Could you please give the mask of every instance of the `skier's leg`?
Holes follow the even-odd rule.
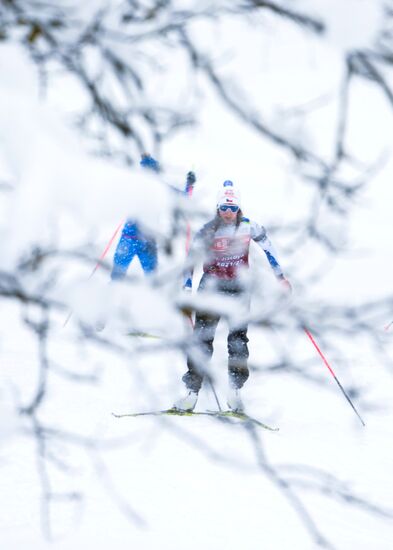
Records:
[[[213,344],[215,333],[220,317],[215,315],[197,312],[195,321],[194,334],[194,338],[195,346],[190,352],[187,359],[187,364],[188,370],[182,379],[188,389],[197,392],[201,389],[203,378],[206,373],[206,367],[213,353]]]
[[[216,329],[220,316],[209,314],[197,310],[195,321],[193,336],[193,344],[188,354],[187,363],[188,370],[182,378],[188,390],[188,394],[186,396],[175,403],[174,408],[187,411],[192,411],[196,404],[198,397],[198,393],[202,384],[204,375],[206,375],[206,366],[213,352],[213,342]],[[204,291],[208,279],[205,274],[201,280],[199,287],[198,292]]]
[[[219,316],[214,316],[197,313],[195,323],[194,332],[195,346],[189,353],[187,361],[188,370],[182,378],[188,390],[187,395],[173,404],[175,409],[187,411],[192,411],[196,404],[198,397],[198,393],[201,387],[206,370],[206,365],[210,358],[213,352],[213,343],[215,331],[219,320]]]
[[[151,239],[140,244],[140,247],[138,251],[138,256],[142,267],[145,274],[151,273],[155,271],[157,267],[157,245],[155,241]]]
[[[229,320],[229,333],[227,338],[228,358],[228,375],[230,388],[237,390],[241,388],[249,377],[248,362],[249,352],[247,344],[249,340],[247,336],[248,326],[245,321],[239,321],[242,319],[247,318],[250,305],[250,294],[244,287],[235,281],[233,286],[226,289],[226,294],[234,300],[236,315]]]
[[[247,336],[247,326],[241,327],[230,330],[228,337],[228,373],[230,386],[237,389],[241,388],[249,377],[249,370],[247,365],[249,353],[247,344],[249,340]]]
[[[119,242],[115,252],[113,266],[111,274],[111,280],[121,280],[125,278],[128,268],[136,252],[136,241],[132,239],[127,239],[122,237]]]
[[[247,334],[247,326],[230,330],[228,337],[228,367],[229,389],[227,395],[227,403],[230,409],[234,411],[240,412],[244,411],[244,407],[240,390],[248,378],[249,376],[249,372],[247,362],[249,354],[247,345],[248,341]]]

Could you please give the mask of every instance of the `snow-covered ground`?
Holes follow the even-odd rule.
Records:
[[[110,413],[166,408],[179,391],[178,380],[184,368],[182,357],[168,352],[159,355],[149,354],[142,359],[107,362],[101,353],[88,363],[99,368],[100,384],[90,387],[51,378],[52,396],[40,413],[45,425],[98,440],[97,448],[86,448],[61,438],[50,445],[55,456],[66,463],[69,471],[61,474],[50,468],[54,491],[82,493],[81,500],[53,502],[51,515],[54,543],[43,542],[40,527],[44,510],[40,504],[43,487],[38,472],[37,444],[33,436],[19,433],[29,425],[20,421],[4,404],[2,413],[1,478],[2,511],[1,529],[4,548],[81,548],[92,545],[98,548],[128,548],[130,544],[142,549],[163,548],[238,548],[256,549],[262,546],[277,550],[290,546],[310,550],[316,548],[284,493],[258,462],[254,439],[242,424],[224,424],[213,418],[193,417],[176,418],[150,417],[115,419]],[[283,478],[303,480],[304,485],[295,490],[324,535],[341,550],[350,548],[388,550],[392,535],[391,520],[370,516],[360,507],[329,498],[329,489],[334,493],[336,482],[328,478],[323,495],[308,488],[309,483],[319,485],[317,471],[322,470],[335,476],[360,497],[387,509],[391,504],[391,469],[393,460],[391,395],[392,380],[382,367],[366,360],[358,349],[357,377],[373,386],[372,400],[383,407],[380,412],[361,411],[368,425],[363,428],[333,383],[324,389],[281,373],[275,376],[253,375],[244,392],[247,409],[252,415],[280,428],[278,434],[262,430],[256,432],[267,463],[275,467]],[[2,376],[28,391],[34,386],[35,358],[11,338],[2,347]],[[218,375],[216,383],[220,400],[225,396],[224,348],[218,345],[214,368]],[[265,357],[266,344],[257,330],[252,330],[251,360]],[[69,355],[65,345],[62,351],[62,366],[81,374],[85,369],[83,354],[78,361]],[[215,409],[215,402],[207,387],[203,390],[198,409]],[[7,434],[13,425],[17,431]],[[345,378],[344,370],[337,375]]]

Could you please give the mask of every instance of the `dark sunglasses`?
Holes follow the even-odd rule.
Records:
[[[230,210],[234,213],[235,213],[239,210],[239,206],[233,205],[229,205],[223,204],[225,205],[220,205],[219,208],[220,211],[225,212],[225,211]]]

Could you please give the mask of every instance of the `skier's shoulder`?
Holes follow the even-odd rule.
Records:
[[[241,223],[247,224],[251,226],[252,227],[263,227],[262,225],[255,221],[245,216],[242,216],[240,220]]]
[[[216,218],[213,218],[213,219],[206,223],[201,227],[197,233],[198,236],[204,237],[210,234],[216,230],[217,228],[217,222]]]
[[[267,232],[264,226],[249,218],[243,217],[241,221],[241,222],[246,224],[249,226],[250,230],[250,234],[251,238],[255,241],[263,241],[267,236]]]

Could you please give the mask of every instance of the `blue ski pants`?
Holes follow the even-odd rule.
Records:
[[[145,274],[148,274],[156,270],[157,264],[157,245],[154,239],[141,239],[133,237],[126,237],[122,236],[117,246],[114,257],[114,262],[111,277],[112,280],[120,280],[125,278],[129,266],[134,257],[137,256]]]

